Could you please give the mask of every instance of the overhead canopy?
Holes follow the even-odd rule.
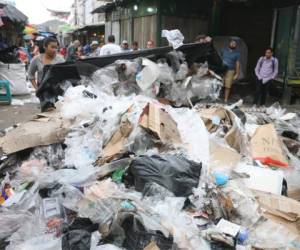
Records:
[[[77,32],[84,31],[94,28],[95,28],[103,26],[103,27],[105,26],[104,22],[103,24],[99,24],[89,25],[84,26],[75,30],[73,30],[73,32]]]
[[[6,4],[3,8],[3,12],[1,17],[3,18],[7,18],[13,22],[26,23],[28,19],[29,18],[25,15],[15,7],[14,6],[10,4]]]
[[[103,5],[97,8],[91,12],[92,14],[99,13],[104,13],[108,11],[112,10],[116,7],[116,3],[114,2],[112,3],[108,3],[105,5]]]
[[[59,28],[59,32],[66,33],[72,33],[75,29],[74,27],[68,24],[62,24],[64,25],[60,25]]]

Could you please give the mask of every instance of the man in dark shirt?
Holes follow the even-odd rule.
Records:
[[[223,60],[223,64],[227,67],[227,71],[224,76],[224,81],[225,95],[224,100],[226,104],[230,95],[230,94],[233,81],[238,79],[240,72],[240,53],[237,49],[237,43],[235,40],[231,40],[228,47],[224,48],[222,51],[221,55]]]
[[[77,50],[80,46],[80,42],[79,40],[75,40],[68,48],[67,50],[66,61],[67,62],[73,62],[79,59],[79,56],[77,54]]]

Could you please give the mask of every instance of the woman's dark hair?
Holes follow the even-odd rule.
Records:
[[[265,51],[270,50],[273,54],[273,48],[271,47],[267,47]]]
[[[49,38],[45,38],[43,45],[44,45],[44,48],[48,47],[49,44],[53,42],[57,43],[58,45],[58,40],[57,39],[52,37],[47,37]]]

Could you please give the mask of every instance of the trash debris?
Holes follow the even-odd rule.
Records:
[[[259,127],[251,139],[251,150],[253,158],[260,161],[264,164],[271,166],[282,167],[288,167],[288,163],[284,156],[280,141],[276,133],[275,127],[271,124],[267,124]]]
[[[126,249],[130,250],[225,249],[288,249],[299,248],[300,188],[300,129],[300,120],[297,113],[289,113],[277,103],[268,108],[244,108],[242,99],[229,106],[209,102],[218,98],[222,84],[222,67],[209,39],[205,44],[181,45],[182,40],[176,31],[164,32],[175,48],[168,47],[82,60],[75,63],[45,66],[44,80],[37,92],[43,108],[56,107],[54,111],[42,113],[30,121],[6,130],[0,138],[0,248],[11,250],[67,250],[71,249],[106,250]]]
[[[128,183],[132,181],[137,191],[143,191],[146,183],[154,182],[166,188],[177,196],[186,197],[192,193],[192,187],[196,188],[198,185],[201,172],[201,164],[189,161],[189,160],[171,155],[162,156],[155,155],[151,156],[141,156],[133,161],[131,164],[126,177]],[[132,178],[134,180],[129,180]]]

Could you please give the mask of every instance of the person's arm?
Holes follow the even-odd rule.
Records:
[[[255,68],[255,73],[258,79],[261,80],[262,78],[260,75],[260,69],[262,57],[258,60],[256,67]]]
[[[38,69],[37,64],[37,58],[34,58],[31,62],[29,66],[28,73],[28,78],[31,82],[34,88],[36,89],[38,88],[35,75]]]
[[[240,74],[240,62],[238,59],[236,62],[236,67],[235,71],[234,80],[237,80]]]
[[[273,80],[277,77],[279,68],[279,64],[277,59],[275,57],[274,61],[275,59],[274,64],[274,71],[272,75],[272,78]]]

